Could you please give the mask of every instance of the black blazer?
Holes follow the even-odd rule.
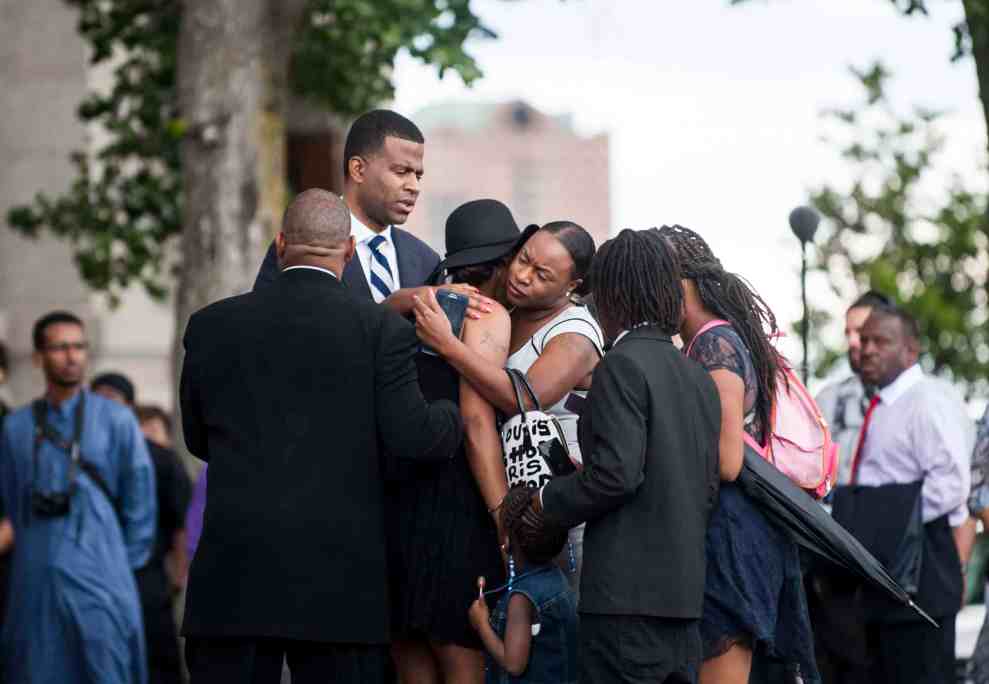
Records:
[[[835,489],[833,517],[859,540],[887,569],[890,573],[911,595],[919,607],[938,620],[951,619],[960,609],[964,587],[959,556],[947,514],[925,524],[921,520],[922,502],[921,496],[922,480],[914,483],[875,486],[849,485]],[[890,623],[923,621],[913,610],[888,598],[884,592],[866,585],[863,606],[865,619],[870,622]]]
[[[209,464],[209,483],[202,537],[191,567],[183,633],[190,636],[274,637],[327,642],[382,644],[389,640],[386,554],[382,472],[384,455],[423,459],[452,457],[461,442],[462,432],[458,411],[451,402],[426,403],[420,391],[414,359],[418,344],[413,327],[394,312],[354,296],[330,274],[307,269],[287,271],[266,289],[217,302],[194,314],[187,327],[180,393],[185,440],[191,452]]]
[[[426,284],[439,263],[440,259],[436,252],[425,243],[413,235],[396,227],[392,227],[392,237],[395,248],[399,275],[399,282],[402,287],[416,287]],[[371,300],[372,294],[359,260],[355,256],[346,266],[343,275],[343,281],[354,293]],[[254,282],[254,291],[265,287],[276,280],[280,274],[274,242],[271,243]]]
[[[577,474],[549,481],[542,492],[545,519],[570,527],[586,520],[580,606],[581,613],[654,616],[668,618],[696,618],[701,617],[705,577],[705,537],[709,515],[717,498],[720,402],[716,386],[707,372],[679,352],[668,337],[654,328],[637,328],[621,339],[597,366],[578,429],[584,468]]]

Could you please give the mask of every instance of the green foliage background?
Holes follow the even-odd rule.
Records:
[[[825,239],[819,246],[817,270],[824,272],[834,291],[847,302],[870,287],[892,296],[919,319],[924,337],[925,359],[932,371],[951,377],[967,387],[970,394],[984,396],[989,388],[989,327],[987,313],[989,261],[989,224],[986,190],[989,167],[985,146],[977,152],[982,171],[978,183],[943,168],[945,129],[941,124],[945,113],[917,107],[905,115],[894,110],[885,91],[891,75],[879,61],[864,70],[851,70],[863,87],[863,100],[854,107],[827,112],[824,117],[844,131],[836,150],[848,165],[855,179],[849,187],[824,185],[811,191],[811,203],[824,215]],[[973,59],[985,121],[989,130],[989,0],[952,0],[963,16],[952,28],[954,48],[949,61]],[[932,3],[928,0],[886,0],[893,10],[906,17],[926,17]],[[822,376],[844,353],[843,348],[829,348],[819,344],[816,374]],[[812,330],[845,313],[817,309],[811,312]],[[752,0],[728,0],[731,5],[749,4]],[[946,175],[950,182],[938,184]]]
[[[92,154],[80,150],[71,155],[76,177],[67,192],[53,196],[39,192],[31,203],[10,209],[7,219],[11,227],[25,235],[37,236],[46,230],[72,243],[76,263],[84,282],[116,304],[122,291],[136,282],[155,298],[164,298],[169,277],[166,267],[169,240],[181,232],[182,202],[180,142],[187,126],[178,108],[176,69],[181,3],[174,0],[66,0],[80,10],[78,30],[92,49],[91,64],[113,64],[112,88],[107,94],[91,93],[78,107],[78,116],[86,124],[98,124],[110,138]],[[293,90],[342,116],[353,116],[392,98],[394,91],[391,74],[396,56],[404,49],[427,64],[435,65],[440,75],[451,69],[469,84],[482,74],[464,45],[469,36],[495,36],[471,10],[469,0],[310,0],[303,25],[295,39],[290,78]]]
[[[960,175],[950,173],[940,160],[946,143],[941,113],[917,107],[907,114],[897,113],[885,93],[890,74],[878,63],[865,70],[852,70],[862,87],[862,101],[855,106],[826,113],[826,117],[834,123],[842,140],[838,149],[854,175],[848,187],[822,186],[812,191],[811,202],[825,217],[826,234],[819,244],[817,269],[825,273],[836,291],[848,299],[867,289],[875,289],[894,297],[919,319],[931,370],[975,386],[984,387],[989,361],[989,336],[987,332],[987,267],[989,263],[989,242],[986,231],[986,198],[984,185],[976,189]],[[823,371],[840,353],[833,350],[822,357],[817,371]],[[818,311],[817,322],[822,324],[827,316]],[[849,281],[857,285],[851,293],[848,288]]]

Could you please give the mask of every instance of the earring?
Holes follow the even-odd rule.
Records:
[[[516,574],[515,573],[515,566],[513,554],[509,554],[508,560],[509,562],[509,569],[508,590],[510,594],[513,585]]]

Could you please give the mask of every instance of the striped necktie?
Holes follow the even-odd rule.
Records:
[[[371,254],[370,267],[370,282],[374,299],[378,304],[388,297],[394,289],[394,278],[387,257],[379,250],[388,240],[381,235],[377,235],[367,242]]]

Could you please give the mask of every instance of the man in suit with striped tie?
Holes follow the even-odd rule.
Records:
[[[356,244],[356,257],[344,269],[343,280],[350,291],[388,305],[402,314],[412,311],[412,294],[425,284],[439,263],[439,255],[421,240],[398,227],[406,222],[418,198],[423,171],[424,136],[413,122],[391,110],[374,110],[360,116],[351,127],[344,146],[344,199],[351,213],[351,232]],[[280,277],[274,243],[269,249],[255,282],[254,289],[258,290]],[[470,314],[476,316],[488,307],[472,287],[445,286],[461,290],[472,297]]]

